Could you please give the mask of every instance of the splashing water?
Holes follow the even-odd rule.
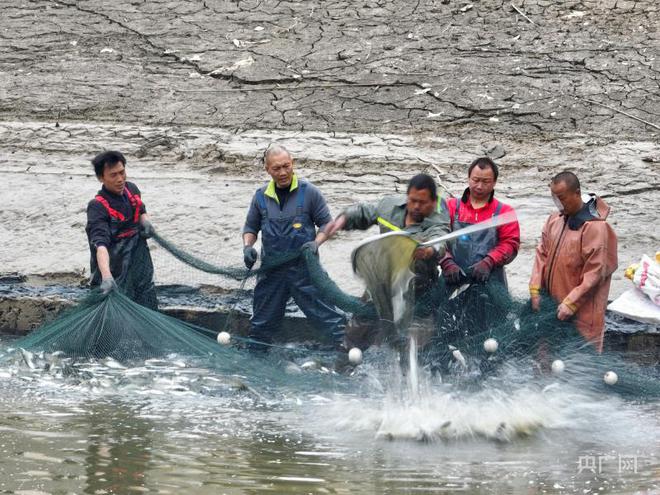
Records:
[[[408,379],[411,399],[413,404],[418,401],[420,392],[419,387],[419,373],[417,355],[417,343],[415,338],[412,334],[409,338],[409,342],[408,347],[409,347],[408,372]]]
[[[369,492],[376,483],[388,483],[393,492],[414,491],[428,494],[453,483],[487,493],[503,493],[510,482],[535,483],[531,493],[541,493],[548,479],[555,477],[565,492],[581,492],[585,485],[566,485],[564,480],[574,477],[577,458],[593,453],[639,455],[640,470],[636,476],[589,478],[589,487],[650,487],[654,476],[645,463],[656,463],[654,446],[647,440],[660,434],[657,404],[645,406],[587,390],[553,376],[536,376],[528,361],[511,359],[476,387],[468,381],[478,362],[466,353],[467,371],[458,362],[440,377],[421,360],[416,337],[411,337],[403,367],[395,352],[384,347],[366,350],[364,363],[347,378],[330,372],[323,363],[330,357],[299,347],[293,360],[299,368],[289,382],[263,380],[290,367],[284,351],[264,360],[238,352],[234,359],[245,362],[241,369],[261,371],[254,375],[203,368],[199,359],[176,354],[132,363],[120,363],[110,358],[75,362],[61,355],[16,353],[0,367],[4,388],[0,402],[3,442],[11,451],[0,464],[4,484],[11,489],[40,489],[35,485],[19,488],[22,472],[37,472],[31,463],[40,463],[41,482],[48,478],[47,491],[65,491],[86,485],[88,493],[107,488],[103,480],[113,480],[113,490],[126,491],[137,483],[112,475],[112,458],[125,459],[115,472],[145,472],[143,487],[157,479],[166,480],[173,490],[183,492],[193,484],[204,494],[204,482],[229,489],[237,479],[265,489],[275,483],[278,491],[309,492],[316,483],[338,490],[348,482],[355,491]],[[81,473],[77,486],[71,476],[63,476],[62,469]],[[79,453],[61,446],[79,443],[87,448]],[[113,450],[114,446],[126,445],[126,451]],[[305,362],[318,362],[317,366],[303,367]],[[32,441],[44,437],[51,443]]]

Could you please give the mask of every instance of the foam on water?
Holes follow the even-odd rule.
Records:
[[[478,438],[506,442],[554,430],[569,429],[590,432],[606,418],[608,423],[621,425],[627,440],[633,439],[638,428],[631,426],[646,414],[645,409],[632,402],[626,402],[614,396],[581,387],[580,382],[549,375],[538,375],[529,361],[507,362],[496,373],[480,377],[479,384],[475,387],[473,363],[451,367],[444,377],[419,364],[415,338],[411,336],[406,359],[402,363],[395,352],[385,349],[375,349],[365,352],[365,362],[349,377],[338,375],[323,365],[321,359],[299,358],[301,365],[281,360],[263,362],[288,379],[287,384],[261,383],[248,375],[224,374],[203,367],[203,363],[177,355],[128,364],[118,362],[110,358],[75,362],[56,353],[50,355],[14,352],[0,369],[6,388],[18,391],[27,388],[49,395],[119,396],[126,400],[142,398],[184,401],[190,407],[213,398],[222,400],[214,405],[244,407],[258,405],[290,410],[302,407],[304,416],[309,413],[316,418],[315,423],[332,424],[337,430],[365,433],[378,439],[422,441],[426,442]],[[293,364],[298,371],[291,377],[288,370]],[[617,429],[606,434],[617,439]],[[655,422],[646,422],[647,428],[653,428]]]
[[[660,438],[660,420],[656,404],[644,405],[582,387],[552,375],[537,375],[528,361],[508,362],[475,386],[473,358],[467,356],[467,367],[453,366],[445,375],[433,374],[418,358],[414,340],[401,360],[393,350],[373,348],[364,353],[365,361],[349,376],[340,376],[326,369],[328,356],[298,348],[294,360],[299,371],[289,376],[285,370],[293,363],[279,356],[262,360],[245,355],[270,373],[290,377],[291,381],[262,382],[260,372],[256,377],[223,373],[204,367],[199,361],[177,355],[128,364],[106,359],[72,363],[62,356],[12,354],[14,361],[2,361],[3,387],[0,409],[9,419],[2,433],[17,442],[31,442],[21,461],[29,470],[40,456],[67,459],[67,463],[55,463],[47,470],[55,480],[59,465],[88,462],[78,454],[57,454],[39,439],[78,443],[64,434],[76,435],[84,445],[104,444],[104,437],[89,436],[87,428],[98,421],[120,436],[125,431],[147,447],[158,438],[162,474],[177,466],[170,476],[172,486],[183,488],[215,471],[223,480],[231,473],[265,486],[273,480],[305,484],[307,478],[339,482],[333,469],[356,469],[380,480],[380,467],[370,465],[358,452],[385,459],[391,482],[402,488],[412,485],[432,489],[438,477],[438,466],[442,465],[445,488],[474,486],[471,466],[477,461],[481,478],[500,487],[499,473],[508,473],[503,480],[519,477],[537,479],[534,473],[559,455],[571,462],[586,451],[636,453],[651,460],[654,452],[648,438]],[[190,456],[212,452],[222,442],[245,449],[242,459],[217,463],[235,448],[218,457],[214,454],[203,463]],[[574,467],[561,467],[563,477]],[[366,490],[359,477],[352,482]],[[306,362],[315,362],[316,366],[301,367]]]
[[[656,437],[660,436],[660,419],[654,406],[625,401],[615,395],[595,392],[581,386],[580,381],[559,381],[549,374],[539,375],[529,360],[506,363],[497,373],[484,378],[477,388],[461,380],[475,371],[456,367],[458,375],[443,378],[418,364],[415,340],[411,338],[408,350],[408,362],[402,367],[393,354],[389,354],[390,365],[384,365],[380,354],[378,363],[369,359],[370,353],[366,352],[367,362],[355,379],[356,390],[354,394],[338,393],[332,395],[332,401],[312,413],[321,429],[330,423],[333,430],[369,436],[376,439],[429,442],[483,439],[498,442],[512,442],[532,437],[538,438],[571,431],[579,441],[593,440],[616,447],[623,444],[633,447],[644,444],[644,439],[651,431]]]

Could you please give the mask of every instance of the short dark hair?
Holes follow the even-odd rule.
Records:
[[[494,180],[497,181],[499,173],[499,167],[491,158],[487,157],[481,157],[474,160],[470,165],[468,169],[468,177],[470,177],[471,173],[476,166],[483,170],[487,168],[491,168],[494,176]]]
[[[419,190],[423,190],[425,189],[429,190],[432,199],[435,200],[437,199],[437,187],[435,181],[431,176],[426,174],[421,173],[416,175],[410,179],[407,189],[408,194],[412,188]]]
[[[569,191],[576,192],[580,190],[580,183],[578,178],[573,172],[567,171],[562,171],[554,176],[552,179],[552,184],[557,184],[561,182],[565,183]]]
[[[97,177],[102,177],[104,170],[106,166],[112,166],[120,162],[125,166],[126,164],[126,160],[124,156],[121,152],[115,151],[106,151],[99,154],[92,159],[91,162],[94,168],[95,173]]]

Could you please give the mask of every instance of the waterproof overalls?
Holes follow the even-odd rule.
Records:
[[[253,312],[250,337],[261,342],[271,342],[273,333],[279,330],[285,311],[287,301],[291,296],[306,316],[315,326],[330,334],[335,345],[341,345],[343,341],[345,321],[343,314],[320,299],[320,294],[311,281],[307,266],[302,257],[285,263],[258,276],[254,291]],[[299,251],[303,244],[316,238],[316,227],[310,211],[311,206],[304,201],[310,184],[296,179],[297,187],[289,193],[281,206],[272,198],[265,195],[266,186],[256,191],[256,203],[259,211],[262,242],[262,265],[267,264],[275,257],[281,257],[287,253]],[[320,193],[313,191],[322,199]]]
[[[137,303],[152,309],[157,309],[157,303],[155,285],[153,281],[154,269],[148,246],[146,240],[139,235],[139,226],[140,212],[143,204],[139,194],[132,192],[127,185],[124,189],[123,195],[130,205],[132,214],[128,216],[112,207],[108,200],[100,193],[93,200],[100,203],[107,213],[110,231],[110,243],[107,247],[110,258],[110,268],[112,275],[122,292]],[[93,243],[90,234],[90,225],[87,229],[90,243],[91,286],[98,286],[101,282],[101,276],[96,257],[96,247]]]
[[[592,196],[575,215],[571,216],[556,212],[551,215],[544,225],[540,241],[536,249],[536,255],[529,286],[531,296],[540,295],[541,289],[546,290],[558,304],[563,303],[576,313],[572,320],[583,337],[594,345],[600,353],[603,349],[605,326],[605,315],[612,275],[618,267],[617,236],[606,220],[611,208],[600,198]]]
[[[451,253],[454,260],[461,268],[465,274],[469,276],[469,268],[486,257],[491,250],[496,247],[499,241],[496,227],[460,236],[451,243]],[[506,288],[507,284],[505,271],[503,266],[494,266],[490,275],[490,279],[502,283]],[[474,225],[469,223],[459,221],[459,214],[462,201],[457,201],[457,204],[453,219],[453,231]],[[492,216],[498,216],[502,208],[502,203],[498,203]]]

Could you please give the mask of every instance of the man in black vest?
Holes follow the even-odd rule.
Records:
[[[88,205],[86,230],[91,254],[91,285],[106,293],[119,287],[125,294],[136,302],[152,309],[157,309],[155,286],[153,280],[153,266],[146,240],[155,233],[147,215],[145,206],[142,201],[140,191],[136,185],[126,180],[126,158],[118,151],[106,151],[96,156],[92,161],[97,178],[102,184],[102,188]]]

